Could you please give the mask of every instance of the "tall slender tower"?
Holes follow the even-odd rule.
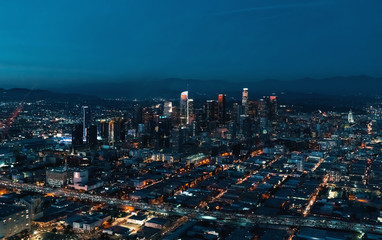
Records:
[[[214,121],[218,120],[218,102],[215,100],[207,100],[204,105],[204,109],[205,119],[208,121]]]
[[[188,91],[184,91],[181,93],[180,100],[180,121],[181,125],[184,125],[188,124],[189,120],[189,106],[188,95]]]
[[[83,106],[82,108],[83,120],[82,118],[83,122],[83,138],[85,139],[87,136],[87,129],[90,125],[90,110],[88,106]]]
[[[188,109],[187,114],[188,112],[187,120],[187,124],[191,124],[191,123],[194,119],[194,100],[192,99],[188,99]]]
[[[355,122],[354,119],[353,114],[351,109],[348,114],[348,123],[353,124]]]
[[[248,108],[248,88],[243,88],[242,97],[242,104],[243,114],[245,114],[246,115],[248,111],[247,112]]]
[[[110,144],[114,144],[115,142],[115,124],[116,124],[114,119],[113,119],[109,121],[108,134],[109,145]]]
[[[218,119],[220,123],[225,123],[226,119],[226,95],[224,94],[219,94],[218,97]]]

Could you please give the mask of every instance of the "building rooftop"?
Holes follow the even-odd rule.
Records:
[[[0,205],[0,219],[2,219],[19,212],[27,210],[25,207],[18,206],[12,205]]]

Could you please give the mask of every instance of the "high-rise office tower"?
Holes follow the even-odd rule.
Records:
[[[171,144],[173,148],[179,151],[180,150],[181,150],[183,145],[187,142],[188,138],[188,128],[186,127],[180,127],[172,130],[171,135]]]
[[[278,105],[277,96],[270,96],[270,119],[273,120],[277,118],[278,114]]]
[[[205,119],[208,121],[216,121],[218,118],[218,104],[216,100],[208,100],[205,102],[204,109]]]
[[[124,140],[125,131],[124,126],[125,128],[125,122],[123,118],[114,118],[109,121],[108,134],[109,143],[112,144],[119,142]]]
[[[72,131],[72,146],[74,147],[79,146],[83,144],[83,125],[79,124],[77,124],[73,126]]]
[[[135,106],[134,104],[133,110],[134,114],[133,121],[132,123],[134,127],[136,127],[141,123],[143,122],[143,107],[141,105],[137,104]]]
[[[173,111],[172,102],[168,101],[169,102],[164,102],[164,106],[163,115],[167,117],[168,118],[170,118],[172,114]]]
[[[188,91],[184,91],[181,93],[180,100],[180,124],[182,125],[186,125],[189,121],[189,106],[188,95]]]
[[[192,121],[190,125],[190,135],[194,137],[198,134],[198,122],[196,121]]]
[[[187,124],[191,124],[191,122],[195,119],[194,110],[194,100],[192,99],[188,99],[188,117]]]
[[[107,121],[103,119],[100,122],[100,135],[103,140],[107,140],[108,138],[108,125],[109,125]]]
[[[88,106],[83,106],[82,108],[83,120],[82,118],[83,123],[83,127],[82,125],[83,131],[83,138],[86,139],[87,135],[87,129],[90,125],[90,110]]]
[[[170,146],[170,135],[172,127],[171,120],[171,119],[164,116],[160,116],[158,124],[155,128],[155,134],[154,132],[155,138],[155,147],[158,148],[169,148]]]
[[[241,101],[241,105],[243,109],[244,112],[242,113],[247,114],[248,97],[248,88],[243,88],[243,92]]]
[[[247,115],[252,119],[254,119],[257,114],[257,102],[252,100],[249,100],[247,104]]]
[[[243,88],[242,97],[242,104],[243,114],[247,115],[245,114],[247,114],[248,106],[248,88]]]
[[[220,123],[225,123],[226,119],[226,95],[224,94],[219,94],[218,97],[218,119]]]
[[[180,125],[180,110],[178,106],[173,106],[172,114],[171,115],[172,121],[172,125],[176,126]]]
[[[233,106],[231,114],[231,120],[237,122],[237,124],[240,120],[241,110],[239,103],[233,103]]]
[[[353,114],[351,109],[348,114],[348,123],[353,124],[355,122],[354,119]]]
[[[108,133],[108,137],[109,143],[114,144],[115,140],[115,127],[116,125],[114,120],[110,120],[109,122]]]
[[[96,147],[97,145],[97,126],[95,125],[90,125],[87,130],[87,144],[92,147]]]
[[[248,138],[252,136],[252,121],[249,117],[248,115],[241,115],[240,118],[240,123],[241,131],[244,136]]]
[[[259,100],[257,110],[258,110],[258,114],[259,116],[264,118],[268,118],[269,114],[269,104],[268,102],[269,98],[268,98],[264,96],[264,97]]]

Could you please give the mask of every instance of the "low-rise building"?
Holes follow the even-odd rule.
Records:
[[[29,230],[30,228],[30,218],[29,211],[27,208],[19,206],[11,205],[0,205],[0,238],[7,238],[19,233],[25,230]]]

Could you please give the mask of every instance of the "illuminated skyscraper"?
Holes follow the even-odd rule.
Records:
[[[188,115],[187,124],[191,124],[191,122],[195,119],[194,110],[194,100],[192,99],[188,99]]]
[[[173,111],[172,102],[164,102],[164,106],[163,115],[169,118],[171,117]]]
[[[218,118],[218,102],[215,100],[207,100],[204,105],[204,109],[205,119],[208,121],[216,121]]]
[[[239,103],[233,103],[233,107],[231,115],[231,120],[237,122],[239,122],[240,117],[241,113],[241,109]]]
[[[220,123],[225,123],[226,119],[226,95],[224,94],[219,94],[218,97],[218,119]]]
[[[275,120],[275,119],[278,115],[278,105],[277,96],[270,96],[270,108],[271,106],[270,113],[270,118],[271,120]]]
[[[109,144],[113,144],[124,140],[125,131],[124,130],[125,125],[124,124],[125,122],[123,118],[114,118],[109,121],[108,132],[108,136]]]
[[[116,121],[113,120],[109,121],[108,133],[109,143],[114,144],[115,140],[115,122]]]
[[[257,113],[257,102],[252,100],[249,100],[247,104],[247,115],[252,119],[254,119]]]
[[[180,100],[180,124],[182,125],[186,125],[189,121],[189,106],[188,95],[188,91],[184,91],[181,93]]]
[[[107,140],[108,138],[108,127],[109,125],[107,121],[103,119],[103,120],[100,121],[100,133],[101,137],[103,140]]]
[[[354,119],[353,114],[351,109],[348,114],[348,123],[353,124],[355,122]]]
[[[248,106],[248,88],[243,88],[242,97],[242,104],[243,114],[247,114]]]
[[[90,125],[90,110],[88,106],[84,106],[82,107],[83,121],[83,125],[82,123],[83,131],[83,138],[86,139],[87,135],[87,129]]]

